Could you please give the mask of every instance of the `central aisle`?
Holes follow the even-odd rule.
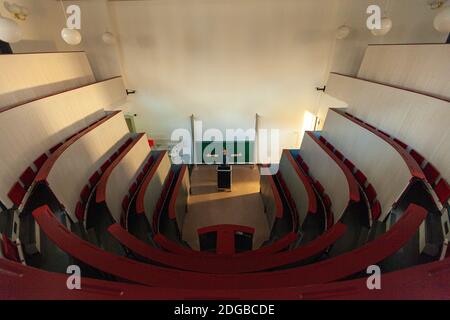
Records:
[[[182,232],[183,238],[194,250],[199,250],[199,245],[197,233],[197,229],[208,226],[223,224],[236,224],[255,228],[255,232],[253,240],[253,248],[257,249],[269,238],[270,232],[264,212],[264,206],[259,192],[260,188],[259,181],[259,172],[257,166],[243,165],[237,165],[233,166],[233,183],[231,192],[217,192],[217,179],[216,166],[212,165],[200,165],[193,169],[191,180],[191,189],[192,193],[189,201],[188,212],[186,216]]]

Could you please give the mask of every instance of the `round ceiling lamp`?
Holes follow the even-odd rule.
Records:
[[[450,6],[448,6],[441,9],[436,16],[434,20],[434,28],[438,31],[444,33],[450,33]]]
[[[68,22],[67,24],[66,22],[66,27],[61,30],[61,36],[66,43],[70,45],[77,45],[81,43],[82,37],[80,32],[76,29],[72,27],[69,28]],[[66,21],[68,21],[68,18],[66,14],[66,9],[62,1],[63,0],[60,0],[60,2],[63,12],[65,20]]]
[[[336,39],[341,40],[342,40],[348,37],[351,32],[351,28],[345,25],[343,25],[339,27],[336,32]]]
[[[72,45],[77,45],[81,43],[82,37],[79,31],[75,29],[63,28],[61,32],[61,35],[63,39],[67,44]]]
[[[389,17],[385,17],[381,19],[381,28],[379,29],[375,29],[371,30],[372,34],[376,36],[383,36],[390,32],[390,31],[392,28],[392,21]]]
[[[113,34],[107,31],[108,32],[103,33],[102,36],[102,41],[107,44],[110,45],[115,43],[115,38]]]
[[[4,2],[4,7],[12,14],[13,14],[15,18],[23,21],[26,20],[29,14],[29,12],[28,8],[25,7],[14,3],[10,3],[7,1]]]
[[[1,40],[8,43],[14,43],[20,41],[22,38],[22,32],[18,24],[14,21],[12,19],[6,18],[0,15],[0,40]]]

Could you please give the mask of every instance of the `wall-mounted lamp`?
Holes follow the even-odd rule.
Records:
[[[111,45],[115,43],[115,39],[114,35],[110,32],[106,31],[106,32],[102,34],[102,41],[106,44]]]
[[[325,92],[326,88],[326,86],[322,86],[324,87],[316,87],[317,92],[318,91],[322,91]]]
[[[129,95],[137,93],[136,92],[136,90],[132,90],[126,89],[126,94]]]
[[[427,0],[427,2],[431,9],[438,9],[444,5],[444,3],[448,0]]]
[[[341,40],[342,40],[348,37],[351,32],[351,28],[345,25],[343,25],[339,27],[336,32],[336,39]]]

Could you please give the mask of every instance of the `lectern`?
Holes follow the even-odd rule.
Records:
[[[232,169],[230,165],[219,165],[217,169],[217,187],[219,191],[231,191],[232,175]]]
[[[226,158],[227,150],[223,150],[223,163],[217,166],[217,185],[218,191],[231,191],[232,179],[232,168],[231,166],[227,164]]]

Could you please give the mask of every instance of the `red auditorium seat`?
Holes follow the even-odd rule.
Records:
[[[122,203],[122,207],[125,212],[127,211],[130,201],[130,199],[128,195],[126,195],[123,199]]]
[[[398,144],[404,149],[407,149],[408,145],[400,140],[396,138],[394,138],[394,141]]]
[[[373,220],[377,220],[381,215],[381,206],[379,202],[380,201],[376,201],[372,207],[371,210],[372,214],[372,218]]]
[[[324,188],[319,181],[315,181],[314,184],[315,187],[317,191],[320,195],[323,195],[324,193]]]
[[[97,184],[100,179],[100,175],[98,171],[94,171],[96,172],[89,178],[89,182],[91,186],[92,187],[93,187]]]
[[[342,162],[344,159],[344,157],[342,153],[337,150],[336,149],[334,153]]]
[[[59,147],[63,145],[63,143],[59,143],[48,150],[51,152],[49,153],[53,154]]]
[[[411,155],[416,161],[419,165],[419,166],[423,166],[422,165],[425,160],[425,158],[423,156],[413,149],[410,152]]]
[[[106,162],[102,164],[101,168],[100,168],[103,174],[106,170],[107,170],[110,164],[110,162],[108,159]]]
[[[367,181],[367,177],[359,170],[357,170],[355,174],[355,177],[357,180],[361,185],[361,186],[365,186],[365,185]]]
[[[146,163],[143,168],[143,172],[145,173],[149,170],[150,166],[150,164]]]
[[[163,199],[164,198],[160,197],[157,202],[156,206],[156,210],[159,215],[160,210],[161,212],[163,201]]]
[[[304,162],[303,161],[300,165],[303,170],[307,175],[309,171],[309,169],[308,165]]]
[[[140,184],[143,180],[145,175],[144,172],[140,172],[136,179],[138,184]]]
[[[152,139],[148,139],[148,143],[150,147],[153,147],[155,144],[154,140]]]
[[[330,209],[332,205],[331,200],[329,196],[325,194],[322,199],[326,209],[327,209],[328,212],[329,210]]]
[[[388,137],[390,137],[390,135],[389,134],[382,130],[378,129],[379,132]]]
[[[84,219],[84,207],[80,201],[79,201],[76,206],[75,215],[79,221],[83,221]]]
[[[118,158],[119,154],[118,152],[114,152],[116,153],[112,154],[110,158],[109,157],[109,161],[112,163],[113,162]]]
[[[48,158],[47,154],[44,153],[35,160],[34,163],[37,169],[39,170]]]
[[[439,171],[430,163],[426,163],[428,164],[424,167],[423,172],[424,172],[427,179],[430,184],[435,185],[433,184],[437,181],[436,180],[440,175]]]
[[[132,138],[128,138],[126,142],[123,144],[127,146],[132,143],[133,139]]]
[[[26,190],[21,186],[19,182],[18,182],[14,184],[14,185],[8,193],[8,196],[13,203],[18,206],[22,203],[22,201],[26,194]]]
[[[434,189],[439,199],[442,204],[446,204],[450,197],[450,187],[446,181],[442,178],[437,184]]]
[[[327,143],[327,141],[322,135],[321,137],[320,135],[319,140],[325,144]]]
[[[126,146],[128,145],[124,144],[119,148],[118,152],[119,150],[119,153],[121,153],[128,147]]]
[[[375,130],[376,130],[376,127],[366,122],[364,122],[366,125]]]
[[[65,142],[69,141],[71,139],[77,135],[79,133],[75,133],[73,134],[67,138],[66,137]]]
[[[325,143],[325,144],[327,148],[333,151],[334,149],[334,148],[332,144],[328,142]]]
[[[138,187],[136,182],[135,182],[130,186],[129,190],[129,194],[131,195],[134,195],[136,192]]]
[[[355,167],[355,166],[350,160],[346,159],[345,159],[344,163],[353,174]]]
[[[80,197],[83,202],[86,203],[89,197],[90,193],[90,189],[88,185],[85,185],[80,194]]]
[[[7,234],[3,234],[2,237],[2,250],[4,257],[8,259],[13,261],[20,262],[20,259],[18,249],[16,245],[5,235]]]
[[[303,159],[300,154],[297,154],[296,159],[296,160],[299,164],[304,162]]]
[[[333,228],[332,227],[334,223],[334,215],[332,210],[328,210],[326,214],[327,220],[327,229]]]
[[[365,192],[368,198],[370,204],[372,204],[376,198],[377,194],[372,184],[369,184],[365,190]]]
[[[31,185],[33,182],[36,175],[36,174],[31,167],[29,167],[21,174],[20,179],[26,189],[28,189]]]

